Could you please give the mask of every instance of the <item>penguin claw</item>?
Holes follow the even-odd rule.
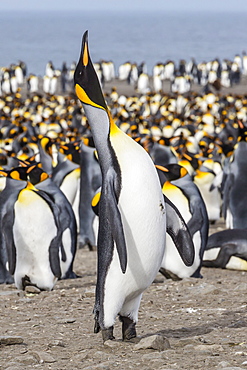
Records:
[[[101,328],[98,322],[97,318],[95,318],[95,320],[94,333],[98,333],[101,329],[102,332],[103,343],[104,342],[106,342],[108,340],[114,340],[115,338],[113,334],[113,331],[114,327],[112,326],[106,329],[102,329]]]
[[[96,245],[93,244],[89,242],[78,242],[78,249],[82,249],[87,248],[90,250],[88,251],[96,251],[97,249]]]
[[[113,334],[113,329],[114,327],[113,326],[107,329],[102,329],[102,334],[103,342],[106,342],[108,340],[114,340],[115,338]]]
[[[136,330],[135,328],[136,324],[133,320],[128,317],[122,316],[120,314],[119,319],[122,323],[122,337],[123,341],[133,341],[136,337],[137,335]]]

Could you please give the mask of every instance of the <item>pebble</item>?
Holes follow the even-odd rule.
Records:
[[[237,286],[234,290],[237,291],[237,290],[242,291],[246,291],[247,289],[247,284],[246,283],[242,283],[238,285]]]
[[[51,354],[50,354],[46,352],[41,351],[37,352],[32,352],[33,357],[38,361],[36,362],[43,363],[52,363],[56,362],[56,361]]]
[[[138,343],[134,346],[134,350],[147,349],[152,349],[160,351],[163,351],[170,348],[170,344],[168,340],[161,335],[153,335],[141,339],[139,343]]]
[[[221,361],[217,366],[217,368],[225,368],[230,366],[230,363],[226,361]]]
[[[196,345],[197,345],[199,341],[198,337],[189,337],[187,338],[182,338],[177,341],[174,345],[177,347],[183,347],[189,344]]]
[[[212,294],[216,294],[220,293],[220,290],[213,285],[211,284],[206,283],[202,283],[202,284],[194,286],[188,288],[192,293],[193,294]]]
[[[226,367],[222,368],[222,370],[245,370],[243,368],[237,367]]]
[[[119,348],[122,344],[122,342],[115,341],[111,340],[108,340],[104,342],[104,346],[110,348]]]
[[[33,356],[29,354],[30,355],[21,356],[19,359],[20,363],[24,364],[25,365],[33,365],[38,363],[37,359]]]
[[[65,343],[61,340],[55,339],[51,341],[50,341],[48,345],[48,347],[54,347],[58,346],[61,347],[65,347]]]
[[[142,361],[152,361],[160,359],[163,359],[162,353],[160,352],[154,352],[152,353],[147,353],[142,356]]]
[[[84,294],[83,292],[82,298],[85,297],[94,297],[95,295],[95,287],[91,287],[86,289],[85,288]]]
[[[104,362],[97,365],[87,366],[89,367],[84,367],[83,370],[96,370],[100,369],[109,370],[113,370],[111,369],[115,366],[115,362],[111,361],[107,361],[109,362]]]
[[[73,323],[77,320],[76,319],[72,317],[71,318],[67,317],[69,318],[57,318],[57,324],[68,324]]]
[[[26,286],[25,288],[25,292],[29,294],[40,294],[41,292],[41,291],[38,287],[32,286]]]
[[[0,336],[0,344],[5,345],[11,345],[20,344],[24,342],[24,339],[20,336]]]
[[[196,346],[193,348],[197,351],[209,351],[214,354],[218,352],[222,352],[223,351],[223,347],[220,345],[214,344],[210,345],[206,344],[201,344]]]

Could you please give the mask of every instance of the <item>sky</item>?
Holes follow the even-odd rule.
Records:
[[[171,0],[94,0],[19,0],[0,0],[0,11],[7,10],[27,11],[28,10],[62,10],[69,11],[67,10],[104,11],[102,10],[109,11],[109,10],[116,11],[125,11],[129,12],[134,11],[180,11],[184,12],[197,11],[209,11],[216,12],[225,11],[229,12],[234,11],[247,12],[247,0]]]

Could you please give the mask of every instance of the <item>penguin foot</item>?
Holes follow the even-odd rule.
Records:
[[[62,280],[67,279],[75,279],[80,278],[82,277],[76,274],[76,273],[71,270],[70,272],[69,270],[63,278],[59,278],[59,280],[64,279]]]
[[[97,246],[87,238],[85,240],[84,238],[80,240],[77,243],[77,245],[78,249],[82,249],[87,248],[90,250],[88,251],[95,251],[97,250]]]
[[[98,322],[97,318],[95,318],[95,320],[94,333],[98,333],[101,330],[102,330],[102,334],[103,342],[107,341],[108,340],[114,340],[115,338],[113,334],[113,330],[114,328],[113,326],[109,328],[105,329],[102,329],[101,328]]]
[[[32,286],[37,287],[36,285],[32,283],[29,277],[30,276],[25,275],[22,279],[22,288],[24,291],[27,286]]]
[[[136,338],[137,334],[136,335],[136,330],[135,328],[136,324],[133,320],[128,317],[123,316],[119,315],[119,319],[122,323],[122,337],[123,341],[126,340],[132,340],[130,339]]]
[[[172,279],[174,281],[178,281],[183,279],[180,278],[175,274],[161,267],[159,271],[162,275],[163,275],[168,279]]]
[[[113,335],[113,329],[114,327],[113,326],[107,329],[102,329],[102,334],[103,342],[107,341],[108,340],[113,340],[116,338]]]
[[[14,282],[14,278],[9,274],[3,274],[2,276],[0,272],[0,284],[13,284]]]

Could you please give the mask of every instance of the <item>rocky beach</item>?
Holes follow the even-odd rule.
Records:
[[[71,280],[60,280],[51,292],[40,291],[31,286],[25,291],[18,291],[14,285],[0,284],[0,303],[1,309],[0,328],[0,369],[8,370],[45,369],[63,370],[68,369],[82,369],[86,370],[101,369],[138,369],[147,370],[158,369],[162,370],[181,369],[227,369],[238,370],[247,368],[247,344],[246,329],[247,325],[246,272],[209,268],[202,268],[203,279],[188,278],[180,281],[167,280],[159,273],[152,285],[144,292],[137,327],[137,342],[122,342],[121,337],[120,323],[116,321],[115,340],[103,343],[101,334],[93,334],[94,319],[92,314],[94,302],[96,275],[96,252],[85,249],[78,249],[75,260],[74,269],[79,278]],[[115,79],[104,85],[104,92],[109,93],[114,85],[120,95],[132,96],[137,94],[134,88],[125,81]],[[229,88],[224,88],[214,93],[224,95],[247,95],[247,79],[245,75],[239,84]],[[210,229],[210,233],[221,230],[225,227],[223,220],[218,220]],[[163,92],[167,94],[171,91],[169,82],[164,81]],[[200,94],[202,87],[193,84],[192,90]],[[26,94],[25,87],[22,94]]]
[[[122,342],[120,324],[117,320],[115,327],[116,340],[103,343],[101,334],[93,334],[94,321],[92,312],[94,303],[94,294],[96,278],[96,252],[82,249],[77,252],[75,263],[75,272],[81,277],[74,280],[60,280],[52,292],[37,292],[31,288],[25,292],[19,291],[12,285],[0,285],[1,320],[0,343],[0,369],[9,370],[44,369],[64,370],[71,369],[97,370],[102,369],[110,370],[116,368],[123,370],[128,369],[159,370],[183,369],[187,370],[210,369],[238,370],[247,368],[247,352],[246,329],[247,325],[246,272],[207,268],[202,269],[203,279],[190,278],[179,281],[167,280],[159,273],[154,282],[144,293],[140,308],[137,330],[138,337],[136,343]],[[218,222],[210,232],[224,228],[222,222]]]

